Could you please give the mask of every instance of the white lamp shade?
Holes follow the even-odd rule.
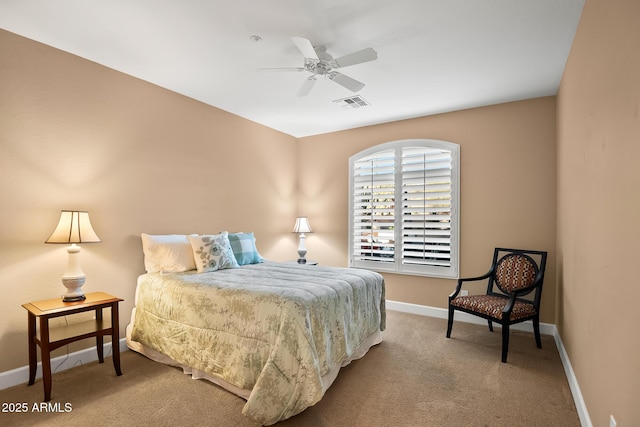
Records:
[[[58,224],[52,234],[44,243],[57,243],[61,244],[80,243],[96,243],[101,241],[93,229],[90,221],[88,212],[84,211],[78,211],[62,210]]]
[[[311,233],[312,231],[307,217],[298,217],[296,220],[293,231],[291,232],[296,233]]]

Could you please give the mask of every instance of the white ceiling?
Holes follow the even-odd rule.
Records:
[[[52,46],[182,94],[294,136],[300,137],[473,107],[556,94],[585,0],[195,0],[0,0],[0,28]],[[297,97],[298,90],[309,74],[305,72],[257,72],[258,67],[302,67],[304,58],[291,40],[291,36],[306,37],[315,45],[324,45],[335,58],[370,46],[378,52],[378,60],[343,68],[340,72],[367,84],[358,94],[371,105],[356,109],[344,109],[332,101],[357,95],[329,80],[319,80],[307,97]],[[253,42],[251,35],[259,35],[263,41]]]

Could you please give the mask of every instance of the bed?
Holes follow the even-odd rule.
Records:
[[[248,238],[250,250],[242,247],[236,251],[222,239],[222,245],[214,250],[202,236],[179,236],[187,239],[191,245],[169,250],[172,263],[179,256],[184,256],[184,263],[175,268],[149,267],[148,244],[143,243],[147,272],[138,278],[134,308],[127,330],[127,346],[159,362],[181,367],[188,374],[211,381],[247,400],[242,414],[263,425],[270,425],[293,416],[319,401],[337,376],[340,368],[361,357],[373,346],[381,342],[385,323],[384,281],[381,275],[366,270],[263,261],[251,243],[256,241],[252,235]],[[190,269],[189,248],[196,268]],[[243,257],[243,253],[252,255],[251,261]],[[223,252],[234,261],[219,256]],[[224,267],[226,261],[233,265]]]

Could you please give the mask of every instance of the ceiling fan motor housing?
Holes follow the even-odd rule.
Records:
[[[318,58],[319,59],[305,58],[305,68],[314,74],[321,75],[325,75],[330,72],[334,65],[332,64],[333,58],[326,50],[325,46],[319,46],[314,48]]]

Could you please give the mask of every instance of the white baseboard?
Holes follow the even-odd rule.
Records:
[[[60,372],[74,367],[93,362],[99,360],[95,346],[89,348],[65,355],[53,358],[51,361],[51,367],[52,373]],[[0,390],[22,384],[27,384],[29,377],[29,366],[24,366],[12,370],[0,373]],[[104,343],[104,357],[111,356],[112,342]],[[119,339],[120,352],[127,351],[126,338]],[[37,365],[36,379],[42,378],[42,367],[40,361]]]
[[[576,378],[569,359],[556,326],[554,324],[540,323],[540,333],[553,336],[563,365],[581,424],[584,427],[593,427]],[[440,308],[387,300],[386,303],[386,308],[390,310],[438,318],[448,319],[448,310]],[[455,321],[459,321],[483,325],[487,325],[487,320],[459,311],[455,313]],[[511,329],[529,332],[533,332],[533,328],[531,320],[511,326]],[[501,326],[496,324],[497,329]]]
[[[386,305],[387,309],[432,317],[448,319],[448,310],[443,308],[439,308],[386,300]],[[454,320],[483,325],[487,325],[487,320],[462,312],[456,311]],[[518,330],[528,332],[533,332],[532,320],[510,326],[511,330]],[[540,333],[546,335],[556,335],[556,325],[546,323],[540,323]],[[500,325],[494,323],[495,328],[500,328]]]
[[[560,356],[568,381],[581,423],[581,426],[586,427],[591,427],[593,426],[576,377],[571,365],[569,358],[560,336],[556,328],[556,333],[554,337]]]

